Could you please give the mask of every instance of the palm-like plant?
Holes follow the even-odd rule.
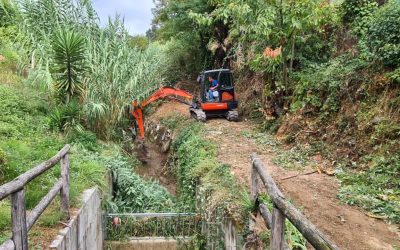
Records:
[[[89,0],[13,0],[18,3],[21,18],[17,23],[19,30],[24,36],[23,47],[27,49],[25,58],[30,58],[31,64],[31,76],[35,76],[33,84],[46,83],[47,89],[52,89],[53,81],[57,82],[55,88],[64,98],[65,102],[70,102],[70,99],[79,95],[83,113],[87,125],[101,137],[108,139],[117,126],[124,122],[125,108],[130,102],[132,98],[143,99],[163,82],[165,56],[163,45],[153,44],[143,51],[129,47],[129,37],[122,19],[118,17],[111,19],[105,28],[100,27],[98,17]]]
[[[52,45],[54,54],[54,62],[52,70],[57,81],[56,88],[60,95],[65,96],[65,102],[68,103],[72,97],[83,92],[83,79],[85,71],[85,66],[84,62],[85,58],[85,42],[83,38],[79,33],[72,30],[60,30],[56,35]]]

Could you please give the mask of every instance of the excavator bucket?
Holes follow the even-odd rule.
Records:
[[[148,161],[149,157],[149,152],[145,144],[144,140],[136,140],[135,145],[135,146],[137,157],[142,163],[146,163]]]

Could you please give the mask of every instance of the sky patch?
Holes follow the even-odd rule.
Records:
[[[110,16],[114,18],[116,14],[119,14],[124,20],[125,25],[128,30],[129,34],[134,35],[145,35],[146,31],[150,28],[153,16],[151,10],[154,6],[153,0],[93,0],[93,5],[100,19],[101,25],[104,26],[106,25]]]

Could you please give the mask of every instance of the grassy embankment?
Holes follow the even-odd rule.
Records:
[[[173,200],[163,187],[154,182],[145,181],[132,172],[132,168],[139,163],[135,159],[124,156],[119,146],[110,142],[102,142],[96,139],[96,135],[85,130],[81,131],[72,131],[66,135],[51,129],[52,119],[52,108],[48,101],[46,93],[31,86],[24,82],[25,80],[6,70],[1,70],[0,79],[0,185],[5,183],[51,157],[67,143],[72,143],[71,160],[71,184],[70,188],[71,206],[75,208],[79,207],[80,196],[83,190],[98,185],[103,192],[107,190],[106,171],[110,170],[118,187],[116,197],[112,202],[106,192],[104,202],[106,209],[114,212],[127,211],[143,212],[148,211],[158,211],[173,204]],[[54,236],[62,225],[63,218],[60,209],[60,202],[57,197],[50,206],[40,218],[30,233],[30,245],[36,247],[45,246]],[[60,175],[60,169],[56,166],[30,183],[27,187],[26,200],[27,210],[32,209],[54,184]],[[8,198],[0,202],[0,243],[11,236],[10,211],[10,203]]]

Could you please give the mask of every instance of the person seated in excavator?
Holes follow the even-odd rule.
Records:
[[[211,76],[209,76],[208,79],[210,83],[210,86],[208,94],[209,94],[209,101],[214,102],[215,98],[217,98],[217,100],[219,95],[218,92],[218,88],[219,84],[218,80],[215,79]]]

